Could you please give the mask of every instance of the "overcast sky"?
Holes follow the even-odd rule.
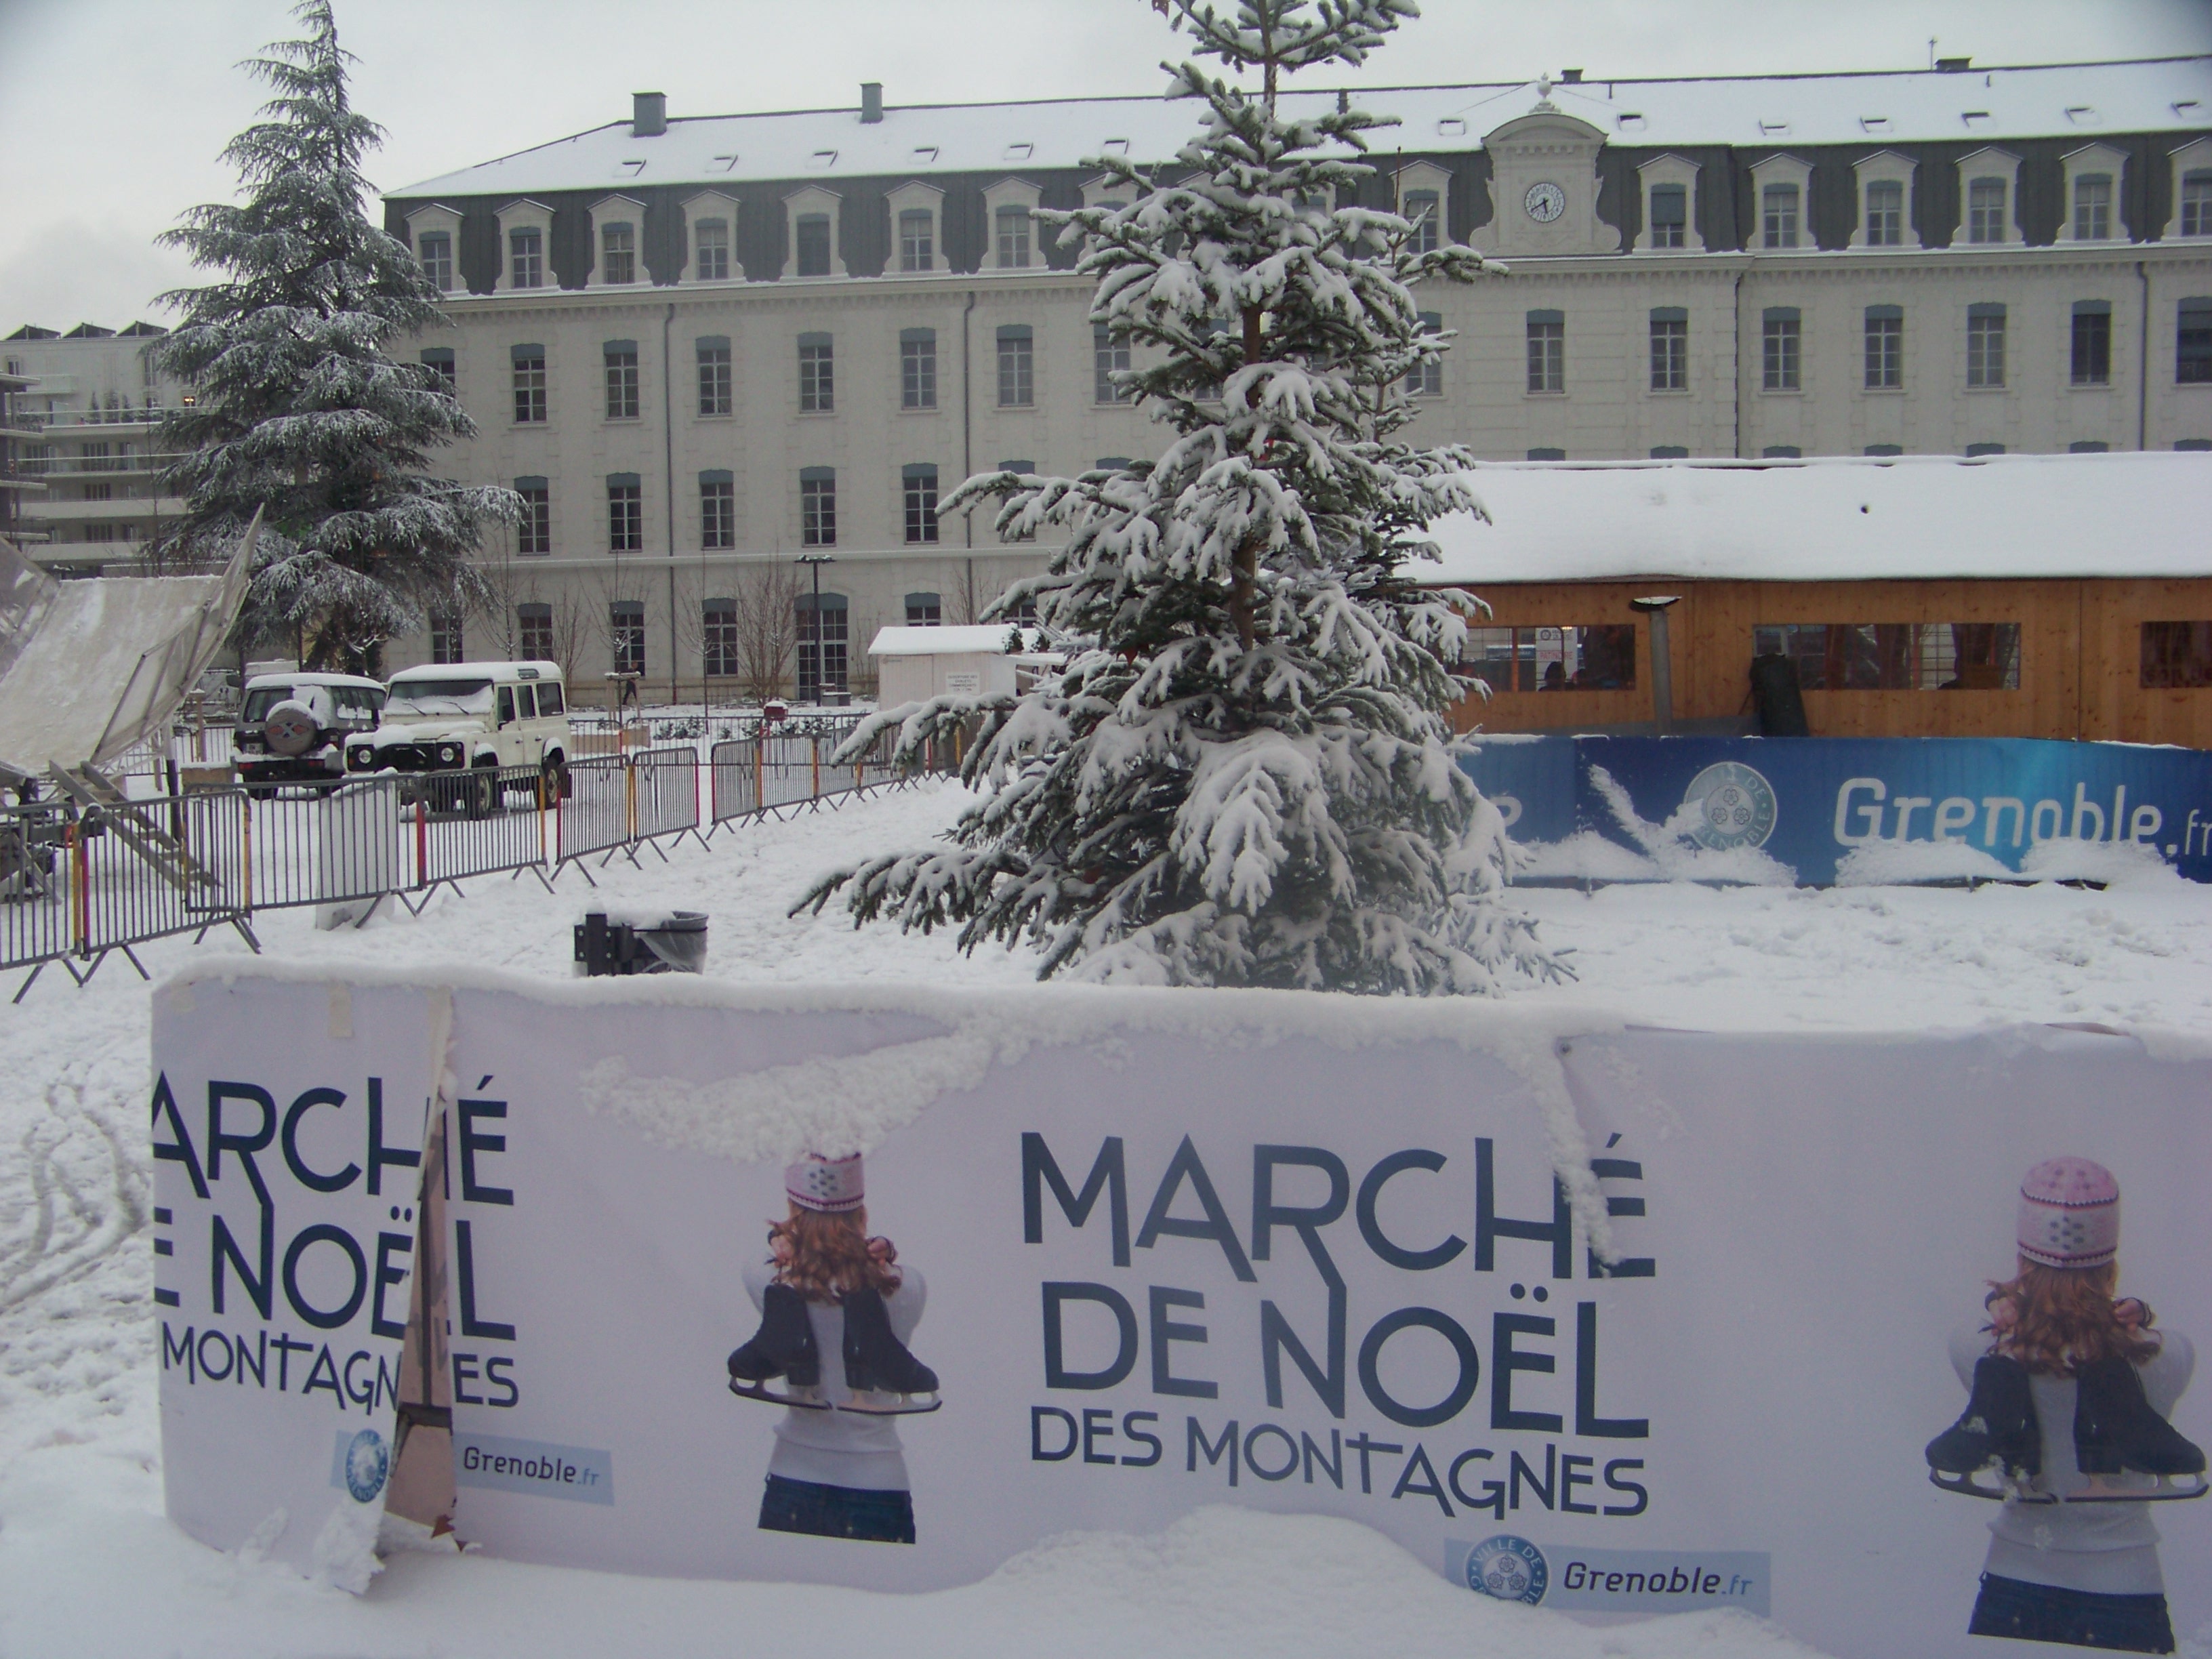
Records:
[[[373,183],[391,190],[628,115],[633,90],[665,90],[672,115],[851,106],[862,80],[882,80],[890,104],[1152,93],[1176,40],[1144,0],[337,0],[341,40],[356,55],[355,102],[390,135],[369,166]],[[195,279],[190,264],[151,240],[191,204],[228,198],[235,181],[216,159],[228,137],[251,120],[262,93],[234,64],[267,41],[295,32],[284,0],[0,0],[0,334],[27,320],[52,327],[163,319],[150,296]],[[1356,77],[1316,74],[1373,85],[1516,80],[1576,65],[1593,78],[1924,68],[1932,34],[1943,52],[1991,65],[2212,52],[2212,0],[1423,0],[1424,11]]]

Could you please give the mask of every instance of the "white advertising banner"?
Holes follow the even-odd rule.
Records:
[[[2204,1390],[2186,1388],[2186,1338],[2210,1328],[2212,1060],[2155,1055],[2130,1037],[2041,1030],[1884,1039],[1562,1030],[1512,1009],[1201,993],[756,996],[668,983],[457,990],[444,1150],[457,1530],[491,1555],[650,1573],[812,1580],[909,1590],[971,1581],[1044,1536],[1080,1528],[1154,1532],[1200,1504],[1329,1513],[1371,1524],[1474,1593],[1602,1618],[1735,1607],[1844,1656],[1987,1652],[1969,1621],[2113,1616],[2132,1640],[2154,1613],[2185,1635],[2212,1619],[2212,1501],[2070,1505],[2032,1514],[1931,1486],[1921,1448],[1962,1413],[1990,1283],[2011,1279],[2021,1178],[2053,1156],[2096,1160],[2124,1192],[2118,1294],[2140,1298],[2170,1348],[2153,1390],[2181,1434],[2212,1440]],[[821,1410],[735,1396],[732,1351],[776,1348],[773,1225],[788,1223],[785,1162],[865,1148],[859,1217],[879,1297],[808,1303]],[[890,1399],[846,1391],[887,1341],[935,1375],[942,1409],[888,1418],[836,1407]],[[1977,1609],[1984,1571],[2027,1597]],[[424,1019],[420,993],[358,991],[357,1008],[386,997]],[[2084,1583],[2042,1565],[2103,1553]],[[1592,1253],[1588,1221],[1602,1213],[1612,1260]]]
[[[368,1581],[393,1452],[397,1393],[413,1268],[419,1176],[434,1042],[441,1049],[450,1000],[440,990],[210,979],[167,986],[155,997],[151,1130],[155,1168],[154,1251],[166,1494],[169,1516],[193,1536],[221,1550],[246,1549],[357,1590]]]

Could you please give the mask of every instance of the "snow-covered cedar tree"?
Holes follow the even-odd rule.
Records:
[[[1139,349],[1116,382],[1175,432],[1158,461],[1058,479],[1003,472],[969,478],[946,502],[950,510],[994,501],[1003,538],[1066,527],[1047,573],[1010,587],[996,615],[1030,600],[1066,663],[1017,696],[939,698],[881,713],[855,732],[849,749],[895,726],[902,757],[970,732],[963,775],[983,793],[938,848],[879,857],[823,877],[795,908],[819,909],[841,890],[857,922],[894,917],[907,929],[962,923],[961,946],[1029,939],[1042,950],[1042,973],[1123,983],[1274,987],[1425,994],[1492,990],[1513,975],[1559,971],[1502,893],[1508,855],[1500,817],[1457,765],[1448,718],[1469,601],[1409,583],[1401,566],[1436,551],[1421,532],[1439,514],[1480,510],[1462,478],[1468,453],[1391,441],[1411,415],[1402,383],[1447,348],[1448,337],[1423,331],[1413,283],[1469,281],[1500,268],[1444,240],[1420,253],[1412,224],[1359,204],[1367,134],[1387,123],[1317,96],[1295,118],[1276,108],[1279,76],[1330,62],[1357,65],[1414,6],[1406,0],[1238,0],[1231,17],[1194,0],[1170,0],[1197,52],[1262,79],[1255,95],[1185,63],[1169,93],[1203,105],[1202,130],[1165,168],[1097,160],[1127,202],[1040,216],[1083,240],[1079,268],[1097,279],[1091,319]]]
[[[276,94],[223,154],[241,177],[243,204],[200,205],[162,238],[222,278],[162,297],[182,312],[182,322],[155,348],[158,364],[195,392],[195,402],[165,420],[164,447],[176,454],[165,483],[187,500],[185,514],[154,551],[162,567],[191,568],[227,556],[258,507],[265,514],[242,629],[250,641],[304,638],[308,667],[362,671],[374,667],[383,640],[420,627],[428,611],[465,607],[481,599],[482,580],[468,559],[487,523],[515,517],[520,501],[505,489],[466,486],[427,475],[428,450],[476,430],[438,372],[386,355],[391,341],[445,324],[436,289],[405,247],[366,217],[361,162],[382,131],[348,103],[348,54],[339,48],[329,0],[305,0],[295,9],[307,38],[274,44],[245,66]]]

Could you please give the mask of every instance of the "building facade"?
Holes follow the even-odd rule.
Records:
[[[733,623],[763,605],[795,605],[799,689],[849,683],[874,624],[967,621],[1041,556],[935,502],[968,474],[1003,465],[1064,474],[1154,450],[1162,436],[1110,378],[1129,359],[1090,323],[1091,286],[1033,211],[1111,199],[1094,157],[1161,158],[1170,176],[1189,112],[1157,99],[896,109],[871,86],[856,110],[672,120],[657,94],[640,94],[631,119],[394,193],[386,219],[448,293],[454,329],[415,348],[448,373],[482,431],[453,465],[465,477],[514,484],[530,505],[521,529],[492,556],[501,605],[442,637],[400,642],[401,657],[559,635],[585,675],[621,666],[685,696],[732,667]],[[1363,106],[1398,117],[1359,198],[1501,258],[1510,275],[1423,295],[1456,343],[1440,374],[1413,387],[1416,441],[1465,443],[1484,458],[1543,460],[2118,450],[2212,446],[2212,58],[2044,68],[1735,80],[1431,87],[1360,94]]]
[[[0,341],[0,371],[23,382],[14,398],[19,470],[43,488],[22,498],[18,533],[40,563],[60,576],[141,572],[145,548],[184,510],[182,499],[161,495],[156,476],[166,461],[156,441],[163,411],[176,407],[183,391],[152,368],[145,348],[166,331],[140,321],[119,331],[82,323],[65,333],[27,325]]]

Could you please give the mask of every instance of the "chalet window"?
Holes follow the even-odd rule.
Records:
[[[1688,201],[1686,186],[1680,185],[1655,185],[1650,191],[1650,246],[1654,248],[1680,248],[1686,246]]]
[[[1687,325],[1686,310],[1680,307],[1653,308],[1650,317],[1650,385],[1652,391],[1679,392],[1687,389]]]
[[[2141,626],[2141,686],[2146,689],[2198,689],[2212,686],[2212,622],[2144,622]]]
[[[1483,678],[1494,691],[1526,692],[1634,689],[1637,631],[1632,623],[1589,626],[1469,628],[1458,672]]]
[[[1034,404],[1033,347],[1032,329],[1028,325],[1001,325],[997,331],[998,371],[998,403],[1000,407],[1029,407]]]
[[[1905,191],[1902,182],[1890,179],[1869,182],[1865,192],[1865,245],[1871,246],[1893,246],[1902,245],[1905,212]]]
[[[739,672],[738,627],[736,602],[732,597],[714,597],[703,600],[702,617],[702,673],[708,678],[734,678]]]
[[[1969,306],[1967,336],[1966,385],[1971,388],[2001,388],[2005,385],[2006,309],[2002,304],[1984,303]]]
[[[635,234],[634,226],[626,222],[605,224],[601,227],[602,261],[602,282],[610,285],[629,284],[636,280]]]
[[[423,234],[417,240],[418,261],[422,269],[434,287],[441,292],[450,291],[453,286],[453,240],[450,233],[441,232]]]
[[[642,550],[641,484],[639,474],[618,474],[608,476],[607,484],[609,550],[615,552],[635,552]]]
[[[711,470],[700,473],[702,532],[701,546],[707,550],[730,550],[735,547],[734,482],[732,474],[728,470]]]
[[[1031,241],[1030,210],[1020,205],[998,208],[995,216],[998,267],[1003,269],[1022,269],[1030,266]]]
[[[802,276],[824,276],[831,274],[830,222],[827,215],[800,215],[795,222],[796,251],[796,275]]]
[[[517,551],[519,556],[533,556],[548,555],[551,552],[550,523],[550,483],[544,477],[525,477],[515,479],[514,487],[522,499],[523,509],[516,527]]]
[[[548,420],[545,348],[536,343],[512,347],[512,363],[514,419],[517,423],[542,423]]]
[[[1795,248],[1798,244],[1798,232],[1800,191],[1797,185],[1768,185],[1762,191],[1762,241],[1766,248]]]
[[[639,418],[639,368],[638,349],[635,341],[608,341],[604,345],[604,367],[606,401],[606,417],[611,420]]]
[[[1848,624],[1791,623],[1755,625],[1753,641],[1754,653],[1784,655],[1796,665],[1800,687],[1810,690],[1983,690],[2020,689],[2020,626],[2017,623]]]
[[[1527,391],[1532,393],[1564,393],[1564,317],[1557,311],[1536,311],[1528,313],[1526,326],[1527,357]]]
[[[2107,386],[2111,380],[2112,315],[2109,301],[2087,301],[2074,303],[2071,324],[2070,350],[2070,380],[2074,386]]]
[[[544,235],[539,227],[516,228],[509,233],[509,285],[516,289],[533,289],[544,285],[544,269],[543,251]]]
[[[1984,177],[1972,179],[1969,185],[1968,216],[1968,241],[1976,244],[1994,244],[2006,241],[2005,228],[2008,188],[2007,180],[2002,178]]]
[[[933,464],[915,464],[903,466],[902,479],[905,542],[911,544],[935,544],[939,539],[938,502],[939,469]]]
[[[732,347],[728,337],[702,337],[696,343],[699,414],[702,417],[722,417],[732,414]]]
[[[799,336],[799,413],[827,413],[834,411],[834,366],[832,337],[827,333],[810,332]]]
[[[701,220],[695,228],[695,276],[699,281],[726,281],[730,276],[730,239],[728,221],[719,218]]]
[[[901,377],[902,408],[923,410],[936,409],[936,340],[934,329],[917,328],[901,331]]]
[[[902,210],[899,216],[899,268],[903,272],[921,272],[933,270],[933,227],[932,212],[925,209]]]
[[[1415,226],[1409,251],[1417,253],[1432,252],[1438,246],[1440,237],[1441,198],[1438,191],[1416,190],[1405,192],[1401,216]]]
[[[2075,179],[2073,239],[2076,240],[2100,240],[2109,239],[2112,234],[2112,179],[2108,175],[2086,175]]]
[[[1881,305],[1867,307],[1864,321],[1864,386],[1869,389],[1893,390],[1902,388],[1903,347],[1903,314],[1901,307],[1893,305]]]
[[[1763,384],[1764,390],[1794,392],[1801,390],[1801,316],[1796,307],[1769,307],[1763,313],[1762,341]]]
[[[836,544],[836,501],[835,469],[827,467],[809,467],[801,469],[801,540],[805,547],[830,547]]]

